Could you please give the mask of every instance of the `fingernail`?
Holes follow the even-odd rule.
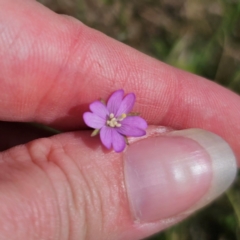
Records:
[[[202,207],[223,193],[232,183],[236,175],[237,169],[235,156],[228,144],[220,137],[212,133],[199,129],[188,129],[190,130],[174,131],[161,136],[144,139],[129,146],[124,155],[124,165],[125,182],[131,211],[133,215],[134,219],[144,222],[151,222],[172,217],[182,213],[192,212]]]

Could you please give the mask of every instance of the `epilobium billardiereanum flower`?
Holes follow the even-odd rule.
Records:
[[[124,90],[118,90],[113,93],[106,104],[102,101],[95,101],[89,105],[91,112],[84,112],[83,118],[87,126],[95,129],[92,134],[93,136],[100,132],[100,138],[104,146],[108,149],[113,148],[117,152],[121,152],[125,149],[127,142],[127,137],[138,137],[146,135],[146,131],[147,125],[146,121],[142,118],[130,112],[134,106],[135,100],[135,93],[129,93],[124,97]]]

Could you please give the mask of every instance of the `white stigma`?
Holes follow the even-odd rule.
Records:
[[[122,114],[119,118],[115,118],[114,114],[112,112],[109,116],[109,120],[107,120],[107,125],[114,128],[115,127],[121,127],[121,123],[118,122],[122,121],[126,116],[126,114]]]

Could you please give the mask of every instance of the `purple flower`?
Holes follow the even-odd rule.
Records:
[[[112,148],[117,152],[121,152],[125,149],[127,142],[126,136],[133,137],[138,137],[146,135],[146,131],[147,125],[146,121],[142,118],[138,116],[133,116],[130,112],[132,109],[135,102],[135,93],[129,93],[124,97],[124,90],[119,90],[113,93],[106,104],[100,101],[94,101],[90,106],[90,110],[93,112],[84,112],[83,118],[87,126],[95,129],[93,135],[100,131],[100,138],[104,146],[108,149]]]

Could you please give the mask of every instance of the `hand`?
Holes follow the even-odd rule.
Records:
[[[199,77],[168,66],[87,27],[71,17],[57,15],[36,2],[31,0],[0,0],[0,90],[0,117],[1,121],[22,122],[38,122],[65,131],[65,133],[48,137],[51,133],[27,125],[5,123],[1,124],[1,148],[9,148],[0,154],[0,239],[42,239],[46,240],[79,239],[141,239],[176,223],[221,194],[232,182],[236,173],[235,158],[230,146],[239,160],[240,152],[239,139],[240,97],[216,84]],[[127,92],[134,92],[138,98],[134,111],[140,112],[150,125],[147,138],[131,143],[124,153],[118,154],[104,149],[98,138],[90,138],[90,131],[85,131],[82,116],[88,108],[89,103],[101,97],[105,99],[114,91],[123,88]],[[187,130],[172,131],[158,125]],[[18,145],[33,139],[37,139],[29,143]],[[206,130],[191,129],[201,128]]]

